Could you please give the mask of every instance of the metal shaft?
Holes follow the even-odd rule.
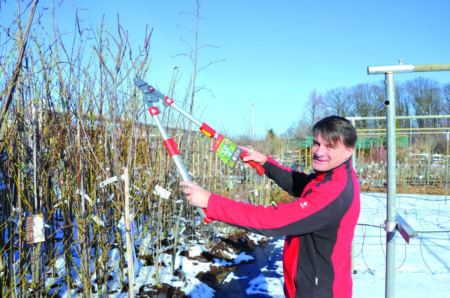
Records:
[[[183,109],[175,103],[172,103],[170,106],[176,110],[187,118],[192,122],[199,127],[201,127],[203,123],[204,122],[202,122],[196,118],[194,116]]]
[[[178,171],[178,172],[184,181],[192,182],[191,181],[191,180],[188,173],[183,164],[178,154],[171,154],[171,156]],[[152,116],[162,136],[165,141],[169,139],[169,137],[159,118],[158,114],[157,114],[152,115]],[[196,208],[200,215],[203,219],[206,218],[206,214],[202,208],[196,207]],[[151,109],[152,105],[148,104]]]
[[[450,63],[446,64],[437,64],[415,65],[405,65],[401,64],[397,65],[381,66],[374,66],[368,67],[367,71],[369,75],[379,74],[394,73],[402,73],[419,72],[442,71],[446,71],[450,70]]]
[[[395,94],[393,73],[385,73],[386,95],[386,100],[385,104],[387,105],[386,119],[387,127],[387,154],[388,164],[387,201],[386,244],[386,281],[385,294],[387,298],[395,298],[395,244],[396,222],[396,142],[395,119]]]

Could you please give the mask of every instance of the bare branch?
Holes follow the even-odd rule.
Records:
[[[3,148],[4,137],[6,126],[6,120],[9,108],[13,98],[16,86],[18,80],[23,59],[25,55],[26,47],[31,27],[32,22],[35,12],[38,0],[34,0],[28,19],[25,32],[22,39],[19,48],[19,52],[14,68],[12,78],[8,84],[10,87],[6,95],[6,100],[2,108],[0,122],[0,144]]]
[[[192,33],[196,33],[195,32],[194,30],[190,28],[185,26],[178,25],[176,26]]]
[[[199,49],[201,49],[210,47],[215,48],[219,48],[219,46],[210,44],[204,44],[206,45],[199,46],[198,50]]]
[[[226,59],[224,58],[222,59],[220,59],[210,62],[207,64],[199,68],[198,67],[197,73],[198,73],[208,67],[212,65],[220,62],[224,62]]]

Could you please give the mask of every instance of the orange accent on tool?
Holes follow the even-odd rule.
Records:
[[[159,114],[159,109],[156,107],[151,107],[150,106],[149,111],[152,117],[154,117],[154,116]]]
[[[176,143],[175,142],[172,138],[171,138],[164,140],[164,143],[168,152],[170,155],[171,156],[177,155],[179,154],[179,150]]]
[[[173,104],[174,101],[170,98],[171,97],[166,96],[163,102],[167,105],[169,106]]]
[[[265,172],[265,169],[258,163],[252,160],[253,161],[245,161],[245,163],[246,163],[255,169],[261,177]],[[243,161],[243,158],[247,156],[247,153],[244,151],[243,150],[240,157]]]
[[[204,122],[200,128],[200,131],[207,136],[211,138],[216,134],[216,131],[208,125],[205,123]]]

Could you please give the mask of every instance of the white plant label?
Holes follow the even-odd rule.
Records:
[[[26,218],[26,225],[27,243],[29,244],[43,242],[45,241],[44,225],[43,214],[36,214],[38,215],[34,215],[28,216]]]
[[[164,199],[168,199],[170,197],[171,193],[170,191],[165,189],[162,187],[158,185],[156,185],[153,191],[153,194],[160,197]]]

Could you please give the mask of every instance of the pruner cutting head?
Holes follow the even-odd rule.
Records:
[[[153,102],[158,102],[160,98],[161,99],[164,99],[164,96],[153,87],[143,80],[140,77],[136,76],[135,81],[136,86],[144,93],[145,99],[146,101]]]

